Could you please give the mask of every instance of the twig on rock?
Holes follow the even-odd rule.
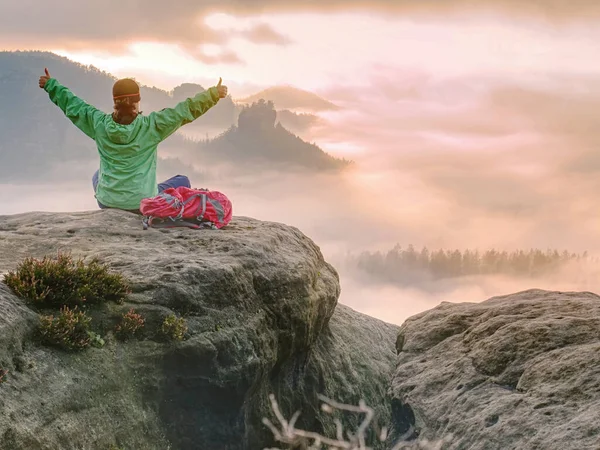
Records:
[[[281,427],[276,427],[269,419],[263,418],[263,422],[272,432],[275,440],[284,444],[298,445],[302,441],[313,441],[307,443],[308,447],[302,447],[308,450],[321,450],[323,445],[327,446],[328,450],[373,450],[366,446],[365,434],[374,416],[374,410],[366,405],[361,399],[358,406],[344,404],[320,395],[319,399],[324,402],[321,406],[322,411],[330,415],[336,410],[366,414],[355,433],[347,432],[348,439],[344,439],[344,432],[341,420],[334,418],[334,422],[336,426],[336,439],[328,438],[317,433],[295,428],[295,424],[301,413],[296,411],[289,422],[285,419],[273,394],[269,394],[271,407]],[[444,443],[449,442],[450,436],[436,443],[425,440],[406,442],[415,433],[412,425],[407,432],[402,436],[392,450],[406,450],[410,449],[433,450],[441,450]],[[385,442],[388,436],[388,428],[383,426],[378,437],[381,442]],[[263,450],[282,450],[275,448],[267,449]]]

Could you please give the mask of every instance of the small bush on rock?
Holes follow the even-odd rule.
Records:
[[[122,274],[110,274],[107,267],[94,259],[86,265],[82,259],[75,260],[68,254],[59,253],[56,258],[45,257],[40,260],[33,258],[26,258],[17,268],[15,272],[10,272],[4,276],[4,282],[19,296],[41,307],[60,307],[64,305],[71,307],[78,305],[100,303],[106,301],[122,301],[130,291]]]
[[[133,337],[144,327],[145,320],[143,318],[140,314],[135,313],[133,308],[123,315],[121,321],[115,328],[115,333],[117,337],[123,340]]]
[[[97,348],[101,348],[105,346],[105,341],[99,334],[89,331],[87,333],[90,339],[90,344],[95,347]]]
[[[183,340],[188,329],[185,319],[181,318],[177,318],[173,313],[164,319],[162,326],[162,331],[168,338],[179,341]]]
[[[77,311],[77,307],[71,310],[65,305],[56,317],[51,315],[40,316],[40,334],[43,342],[47,344],[59,347],[66,350],[80,350],[89,346],[91,342],[89,330],[91,319],[84,311]]]

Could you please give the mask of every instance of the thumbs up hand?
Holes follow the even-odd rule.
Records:
[[[226,97],[228,93],[228,89],[227,86],[222,85],[222,78],[220,78],[218,83],[217,86],[216,85],[219,94],[219,98],[224,98]]]
[[[44,88],[46,83],[51,77],[47,68],[45,68],[45,75],[40,77],[39,82],[39,87],[43,89]]]

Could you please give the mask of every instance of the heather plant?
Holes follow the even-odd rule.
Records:
[[[144,327],[145,321],[143,317],[135,311],[132,307],[128,312],[123,315],[120,323],[116,325],[115,329],[115,333],[118,338],[124,340],[134,337]]]
[[[92,319],[82,311],[78,311],[76,306],[73,310],[65,305],[57,316],[51,315],[46,315],[40,316],[40,327],[39,331],[43,342],[49,345],[55,346],[67,350],[80,350],[88,347],[93,342],[89,328]]]
[[[31,302],[39,307],[51,307],[58,308],[64,305],[71,307],[78,305],[101,303],[107,301],[114,301],[121,302],[129,292],[128,284],[122,275],[109,272],[107,267],[94,258],[87,264],[81,259],[75,260],[68,254],[59,253],[56,258],[45,257],[41,260],[30,257],[21,262],[15,271],[7,273],[4,277],[4,282],[19,296]]]
[[[164,335],[171,339],[180,341],[183,340],[188,329],[185,319],[181,318],[177,318],[173,313],[164,319],[161,329]]]

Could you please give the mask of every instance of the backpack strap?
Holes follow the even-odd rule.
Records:
[[[196,195],[191,196],[180,205],[182,206],[179,214],[172,220],[178,220],[182,219],[183,215],[185,211],[185,207],[190,201],[199,196],[199,194],[194,194]]]
[[[196,212],[196,219],[201,222],[206,212],[207,201],[207,197],[205,193],[198,194],[198,195],[201,199],[201,203],[197,211]]]
[[[217,219],[219,223],[223,223],[224,218],[225,214],[222,204],[217,200],[208,198],[208,200],[214,209],[217,215]]]
[[[182,202],[177,198],[163,191],[156,196],[166,200],[168,206],[176,208],[180,208],[180,212],[176,217],[176,219],[180,219],[184,212],[186,202]],[[173,219],[170,215],[169,218]]]
[[[157,197],[164,198],[167,202],[168,206],[175,206],[177,209],[181,204],[181,203],[178,198],[175,197],[163,191],[157,195]]]

